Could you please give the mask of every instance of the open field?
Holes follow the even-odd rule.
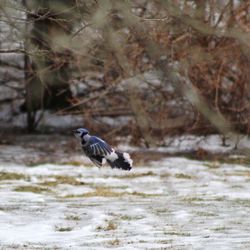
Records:
[[[67,164],[40,164],[33,166],[28,166],[21,164],[0,163],[0,237],[1,249],[103,249],[108,248],[123,249],[250,249],[250,168],[246,165],[224,164],[217,162],[206,162],[189,160],[185,158],[171,157],[149,163],[144,166],[136,166],[130,173],[106,168],[99,169],[85,164],[79,167],[77,163]]]

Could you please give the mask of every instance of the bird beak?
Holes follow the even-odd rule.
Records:
[[[72,130],[73,133],[76,133],[76,130]]]

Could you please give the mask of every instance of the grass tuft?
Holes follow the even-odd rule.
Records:
[[[71,176],[52,176],[56,179],[52,181],[45,181],[41,183],[41,185],[46,186],[54,187],[60,184],[66,184],[75,186],[84,185],[85,185],[85,183],[81,181],[80,181],[75,178]]]
[[[55,231],[62,232],[68,232],[73,230],[73,228],[71,227],[63,227],[55,226]]]
[[[129,174],[118,176],[116,177],[120,179],[131,178],[136,178],[150,176],[156,176],[156,174],[154,172],[150,171],[143,173],[137,173]]]
[[[19,192],[26,192],[39,193],[46,192],[50,192],[51,190],[47,188],[36,186],[18,186],[20,187],[16,187],[14,190],[14,191]]]
[[[79,166],[83,166],[83,163],[79,161],[66,161],[68,162],[63,162],[59,164],[62,165],[66,165]]]
[[[75,215],[69,215],[65,217],[66,220],[70,220],[77,221],[81,220],[81,218],[79,216]]]
[[[108,241],[108,244],[111,246],[119,246],[120,244],[120,243],[119,239],[116,239]]]
[[[175,173],[175,178],[187,179],[191,179],[192,177],[188,175],[181,173],[177,173],[176,175]]]
[[[109,231],[116,230],[118,226],[117,225],[117,224],[112,221],[108,221],[106,225],[104,226],[99,226],[96,228],[99,232],[101,230],[105,231]]]
[[[10,172],[0,172],[0,181],[7,180],[15,180],[26,179],[26,176],[23,174],[16,173]]]
[[[147,197],[155,197],[160,195],[154,194],[147,194],[139,192],[134,192],[130,193],[126,192],[116,192],[111,190],[110,188],[106,187],[97,187],[95,191],[89,192],[83,194],[77,195],[67,195],[62,198],[76,198],[87,197],[85,198],[92,197],[121,197],[127,195],[138,196],[146,198]]]

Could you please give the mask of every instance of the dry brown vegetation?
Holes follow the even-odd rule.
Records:
[[[9,55],[14,52],[22,54],[24,62],[19,68],[1,57],[1,64],[26,73],[15,88],[19,96],[22,90],[26,89],[24,108],[28,115],[28,129],[33,129],[41,118],[36,114],[38,109],[54,108],[57,114],[81,114],[86,118],[85,126],[100,133],[110,130],[106,137],[116,134],[132,134],[136,143],[142,138],[147,146],[155,144],[156,138],[159,143],[165,135],[185,133],[200,133],[204,134],[218,132],[224,135],[240,133],[249,134],[250,127],[249,114],[249,89],[250,27],[249,23],[250,5],[247,1],[180,0],[174,1],[157,0],[129,1],[82,1],[54,1],[46,4],[34,0],[27,2],[3,1],[0,8],[4,11],[1,23],[10,28],[9,35],[12,39],[6,47],[3,35],[0,53]],[[116,118],[126,118],[130,122],[103,126],[102,117]],[[13,75],[6,72],[0,84],[10,87]],[[17,43],[18,37],[21,42]]]

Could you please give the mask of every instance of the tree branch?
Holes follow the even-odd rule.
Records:
[[[3,53],[1,54],[6,53],[23,53],[21,54],[25,53],[25,50],[23,49],[0,49],[0,53]]]

